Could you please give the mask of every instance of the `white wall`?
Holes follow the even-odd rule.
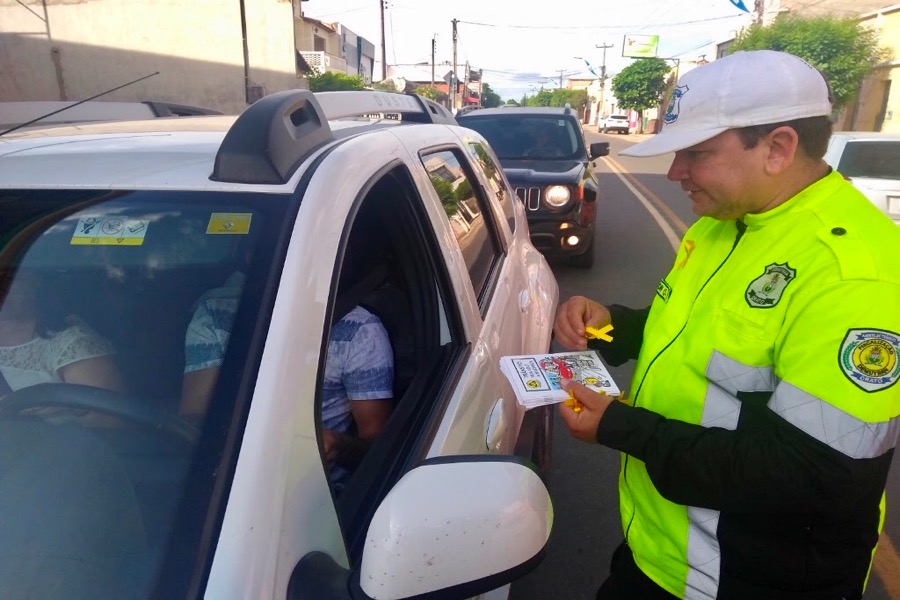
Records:
[[[0,100],[80,100],[159,70],[160,74],[102,97],[107,100],[162,100],[208,107],[234,114],[246,108],[244,61],[239,3],[216,0],[33,0],[0,0]],[[295,76],[292,5],[289,0],[245,0],[250,84],[262,85],[266,93],[307,86]],[[42,21],[46,4],[47,24]]]

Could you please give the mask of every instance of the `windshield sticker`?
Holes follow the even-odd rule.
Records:
[[[848,379],[858,387],[868,392],[875,392],[893,386],[900,377],[900,363],[897,356],[900,349],[900,336],[892,332],[874,329],[850,329],[846,335],[840,348],[839,359],[841,370]]]
[[[149,222],[145,220],[136,220],[119,217],[84,217],[79,220],[70,242],[71,245],[109,245],[138,246],[143,244]]]
[[[211,234],[238,235],[245,235],[249,233],[251,218],[253,213],[212,213],[208,225],[206,233]]]

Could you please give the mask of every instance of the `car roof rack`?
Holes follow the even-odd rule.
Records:
[[[282,184],[288,181],[301,163],[318,148],[335,139],[327,121],[376,114],[399,114],[403,122],[457,124],[452,114],[443,106],[417,95],[372,91],[350,91],[313,93],[306,90],[288,90],[266,96],[249,106],[237,119],[226,134],[217,153],[211,180],[236,183],[269,184]]]

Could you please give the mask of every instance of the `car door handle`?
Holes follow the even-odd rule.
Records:
[[[526,289],[521,291],[519,297],[519,306],[522,313],[528,312],[531,305],[532,300],[530,291]]]

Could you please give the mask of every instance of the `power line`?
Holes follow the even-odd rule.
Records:
[[[457,20],[458,23],[485,27],[519,29],[540,30],[581,30],[594,31],[614,29],[632,29],[639,28],[643,29],[654,28],[669,28],[674,26],[694,24],[730,19],[747,16],[743,14],[731,15],[686,21],[654,24],[643,23],[639,24],[600,26],[580,26],[562,25],[558,26],[546,25],[513,25]]]

